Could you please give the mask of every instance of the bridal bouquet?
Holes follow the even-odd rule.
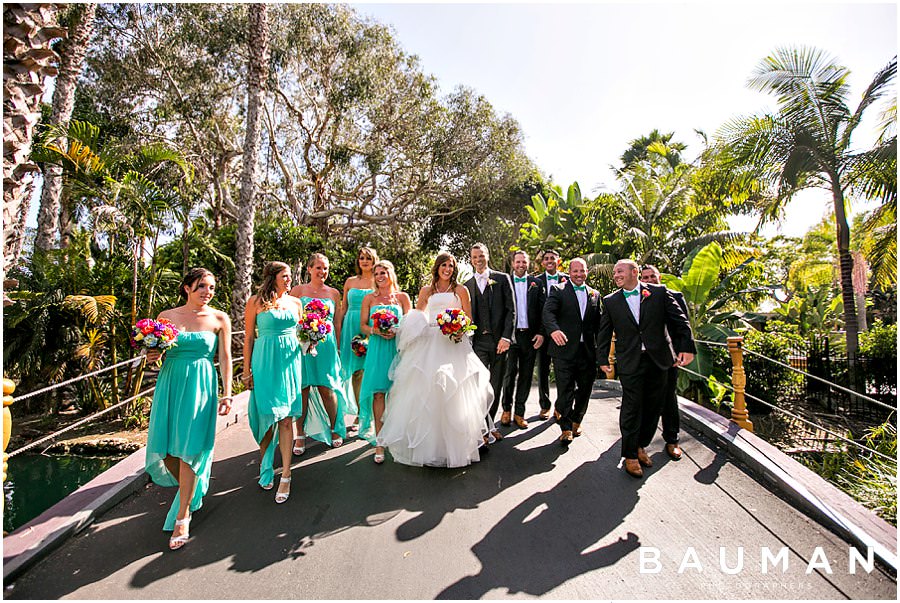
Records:
[[[365,357],[367,353],[368,345],[368,338],[360,334],[353,336],[351,343],[351,349],[354,354],[358,357]]]
[[[382,308],[371,314],[371,318],[374,328],[378,330],[381,334],[386,334],[390,332],[394,326],[398,324],[399,320],[396,314],[392,311],[386,308]]]
[[[171,322],[165,319],[156,320],[150,319],[140,319],[133,327],[131,331],[131,344],[132,348],[157,349],[160,351],[164,351],[169,348],[175,346],[179,331]]]
[[[469,316],[463,310],[454,308],[449,308],[437,315],[437,323],[442,333],[447,336],[456,343],[459,343],[464,335],[469,332],[474,332],[478,327],[473,325]]]
[[[313,299],[305,305],[303,314],[298,324],[298,338],[300,339],[303,352],[313,356],[317,355],[315,347],[318,343],[324,340],[333,329],[332,325],[328,320],[331,314],[330,309],[320,299]]]

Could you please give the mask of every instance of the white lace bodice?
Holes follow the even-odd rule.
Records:
[[[459,298],[452,292],[446,292],[444,293],[435,293],[429,298],[426,309],[428,317],[429,324],[435,323],[438,314],[449,308],[462,308],[461,303]]]

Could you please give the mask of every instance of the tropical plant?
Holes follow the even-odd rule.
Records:
[[[773,311],[782,322],[795,325],[800,335],[805,336],[812,333],[825,334],[841,329],[842,324],[842,298],[833,292],[830,286],[822,286],[815,288],[808,288],[803,292],[794,294],[791,299],[774,307]]]
[[[749,80],[750,88],[777,95],[778,113],[731,120],[722,130],[722,136],[738,163],[755,165],[760,175],[774,187],[775,193],[760,205],[763,221],[779,217],[785,205],[798,190],[811,187],[821,187],[830,191],[835,215],[848,355],[852,364],[858,351],[858,328],[852,279],[853,260],[850,254],[850,231],[847,216],[846,197],[849,191],[861,194],[882,194],[889,191],[872,185],[874,178],[861,176],[883,174],[891,153],[896,167],[896,142],[882,141],[867,151],[856,151],[850,139],[868,109],[889,91],[896,74],[896,56],[876,74],[853,111],[848,105],[849,87],[847,82],[850,72],[820,50],[806,47],[778,49],[761,62]]]

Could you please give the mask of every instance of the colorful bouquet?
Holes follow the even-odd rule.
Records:
[[[373,327],[383,334],[387,334],[392,330],[394,326],[398,324],[399,320],[396,314],[392,311],[386,308],[382,308],[372,313],[370,317],[372,321]]]
[[[133,327],[131,331],[131,344],[132,348],[157,349],[160,351],[164,351],[169,348],[175,346],[179,331],[171,322],[165,319],[156,320],[150,319],[143,319],[138,321]]]
[[[437,322],[443,334],[447,336],[456,343],[459,343],[464,335],[469,332],[474,332],[478,327],[473,325],[469,316],[462,309],[449,308],[437,315]]]
[[[331,315],[330,309],[320,299],[313,299],[305,305],[303,314],[298,324],[298,338],[300,339],[303,352],[313,356],[318,355],[314,347],[332,332],[333,326],[328,320]]]
[[[360,334],[353,336],[351,343],[351,349],[354,354],[358,357],[365,357],[367,353],[368,345],[368,338]]]

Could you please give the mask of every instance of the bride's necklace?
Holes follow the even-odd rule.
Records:
[[[448,284],[447,289],[443,291],[441,291],[438,287],[436,283],[435,288],[436,293],[445,293],[450,292],[452,288],[452,284]]]

